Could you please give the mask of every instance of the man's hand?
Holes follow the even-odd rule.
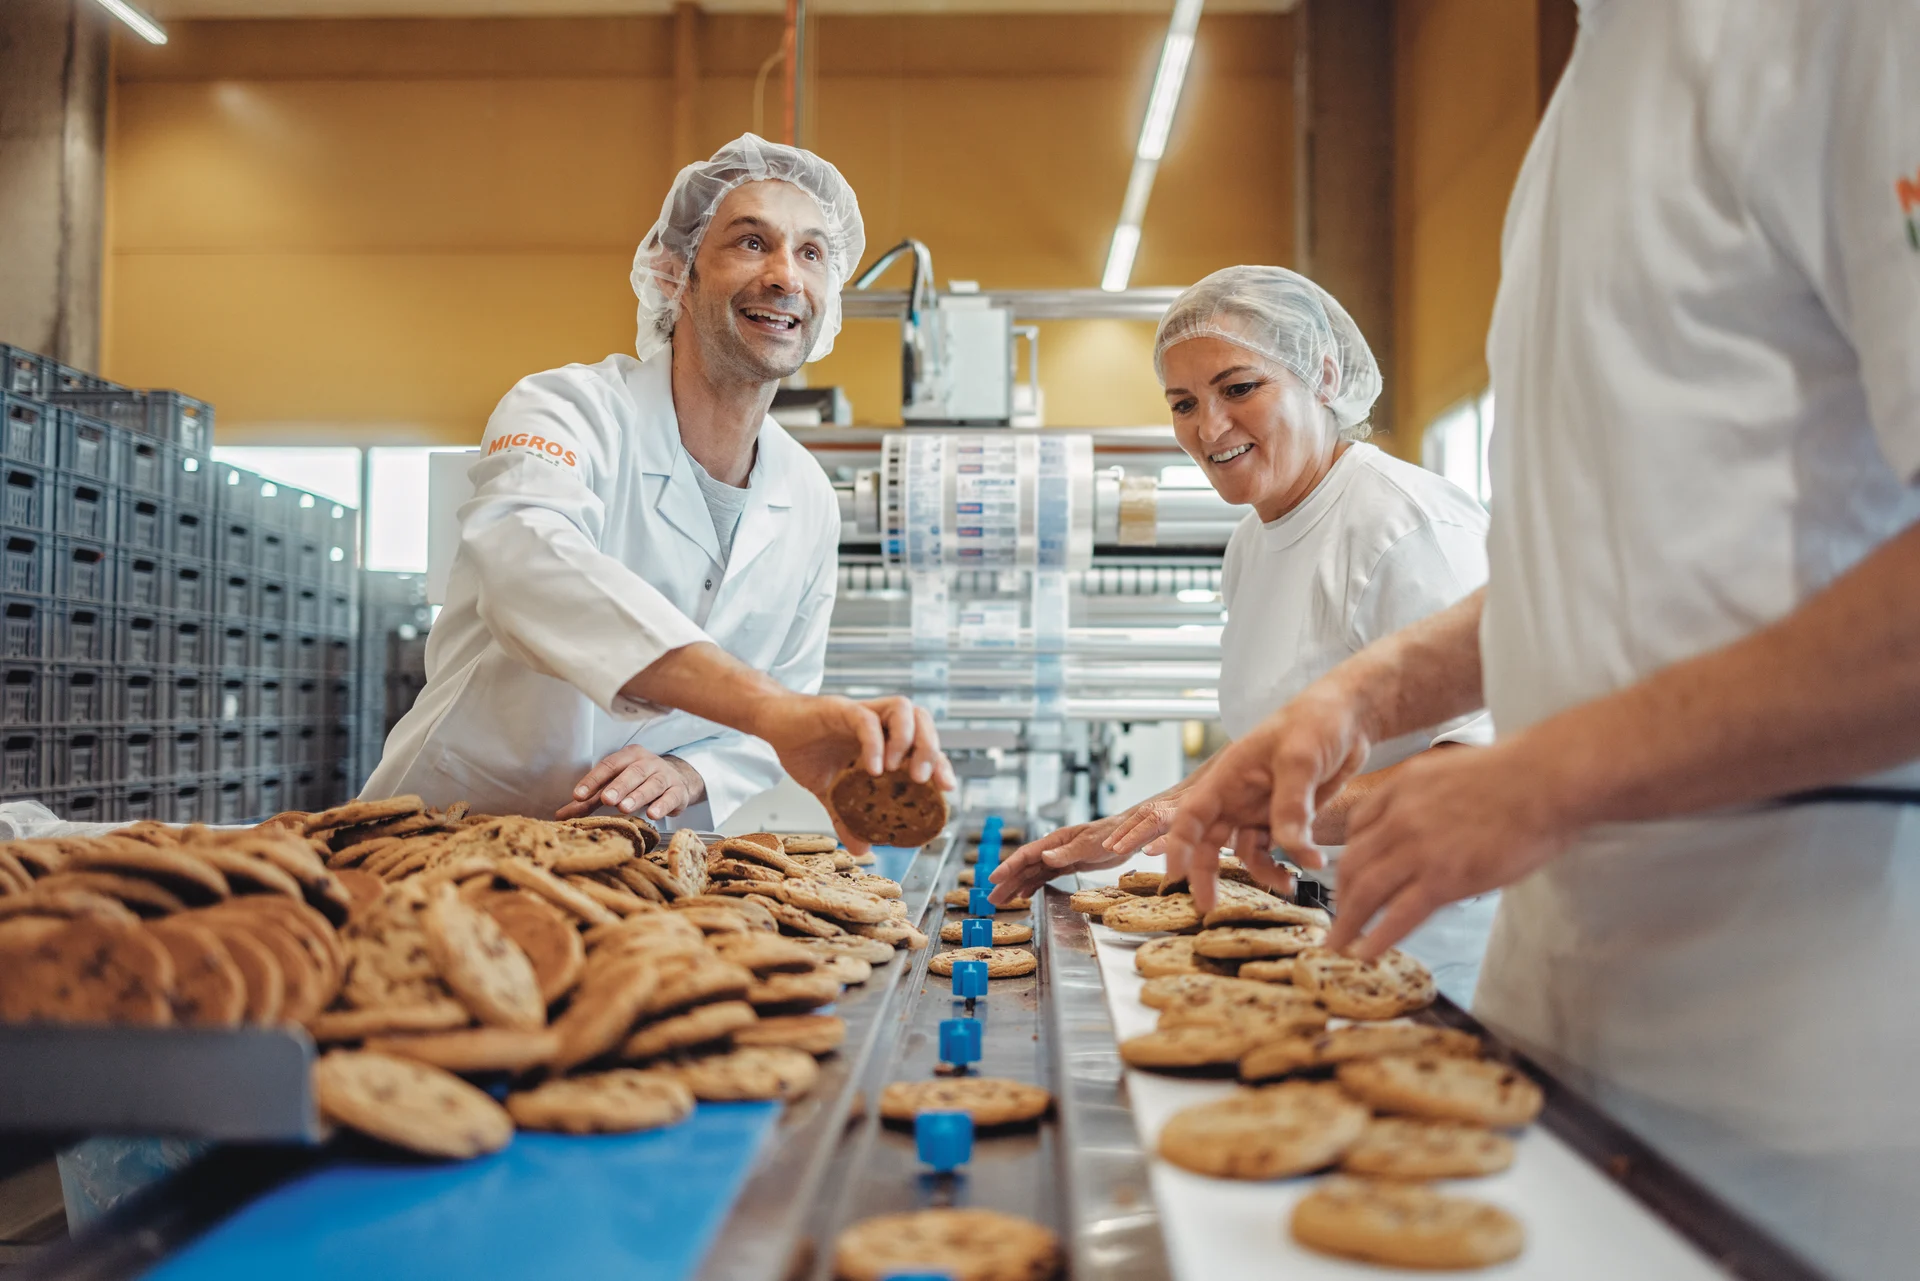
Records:
[[[1063,827],[1020,847],[1004,859],[991,875],[994,888],[991,898],[998,905],[1029,895],[1055,877],[1070,871],[1091,870],[1114,866],[1127,860],[1132,852],[1115,854],[1102,843],[1127,818],[1124,814],[1086,823]]]
[[[1338,868],[1339,910],[1327,946],[1341,950],[1357,942],[1353,954],[1371,960],[1403,938],[1440,906],[1514,883],[1553,858],[1564,849],[1579,825],[1560,812],[1539,777],[1511,746],[1474,750],[1428,751],[1401,764],[1381,785],[1357,801],[1349,817],[1349,837]]]
[[[1249,733],[1223,750],[1184,795],[1166,836],[1169,875],[1188,875],[1196,904],[1204,913],[1214,906],[1219,849],[1230,842],[1256,882],[1283,893],[1291,886],[1291,877],[1274,859],[1277,852],[1304,867],[1319,868],[1326,862],[1312,836],[1315,814],[1364,766],[1372,741],[1356,701],[1329,677],[1315,683]]]
[[[932,780],[945,792],[958,786],[951,766],[939,748],[938,736],[929,713],[900,696],[858,702],[841,697],[789,694],[769,700],[757,711],[749,732],[771,744],[788,774],[823,800],[833,778],[851,762],[876,775],[905,764],[911,778],[921,782]],[[836,834],[851,851],[866,852],[868,844],[839,827],[836,819]]]
[[[574,789],[572,801],[558,810],[555,818],[563,820],[590,814],[602,805],[615,807],[625,814],[633,814],[645,805],[647,818],[656,820],[677,814],[706,796],[705,782],[694,768],[673,755],[658,755],[639,745],[630,745],[614,751],[592,768]]]

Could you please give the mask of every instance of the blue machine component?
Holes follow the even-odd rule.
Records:
[[[977,917],[991,917],[995,915],[996,910],[989,900],[991,889],[977,886],[969,890],[968,899],[968,914]]]
[[[929,1111],[918,1112],[915,1122],[916,1146],[919,1160],[939,1173],[947,1173],[970,1162],[974,1130],[971,1114],[964,1111]]]
[[[980,1060],[983,1049],[983,1026],[977,1019],[957,1018],[942,1020],[939,1025],[939,1053],[942,1061],[961,1069]]]
[[[957,961],[953,967],[951,982],[953,996],[971,1001],[982,998],[987,994],[988,971],[986,962],[977,960]]]
[[[953,1281],[952,1275],[944,1272],[934,1272],[917,1271],[913,1272],[892,1272],[885,1274],[883,1281]]]
[[[993,921],[985,919],[970,918],[961,921],[961,944],[966,947],[987,947],[992,945]]]

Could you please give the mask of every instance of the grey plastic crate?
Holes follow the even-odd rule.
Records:
[[[164,688],[169,721],[210,721],[213,717],[214,687],[209,677],[200,672],[174,672],[167,679]]]
[[[287,791],[284,772],[277,768],[258,772],[252,778],[249,793],[252,809],[251,818],[263,819],[286,809]]]
[[[258,527],[255,548],[255,566],[263,574],[285,577],[292,573],[292,557],[288,543],[297,535],[262,524]]]
[[[175,445],[192,454],[204,457],[211,446],[214,414],[211,406],[171,390],[88,389],[56,391],[51,398],[64,406],[127,430],[142,432]]]
[[[256,718],[267,721],[279,721],[284,718],[287,705],[285,685],[277,674],[262,674],[252,679],[253,714]]]
[[[266,725],[250,731],[252,739],[251,764],[258,769],[280,769],[288,764],[285,737],[278,726]]]
[[[301,583],[292,590],[292,625],[306,631],[319,631],[321,627],[322,603],[324,589]]]
[[[152,784],[116,787],[109,792],[107,803],[111,821],[131,822],[160,819],[162,807],[161,788]]]
[[[210,511],[216,508],[216,479],[212,465],[206,460],[169,445],[172,474],[172,495],[177,502]]]
[[[53,590],[55,579],[52,561],[53,552],[51,536],[37,531],[7,529],[0,533],[0,591],[18,595],[47,595]]]
[[[115,466],[116,479],[126,490],[164,499],[174,498],[177,455],[174,449],[165,442],[130,433],[121,433],[117,441],[118,456]]]
[[[105,665],[115,661],[115,622],[111,607],[91,603],[60,600],[53,602],[50,610],[52,633],[49,657],[57,662]]]
[[[60,413],[57,428],[58,441],[57,464],[62,471],[106,482],[114,482],[119,436],[113,425],[67,408]]]
[[[176,725],[164,732],[163,752],[168,773],[176,777],[198,775],[211,771],[215,754],[215,733],[206,725]]]
[[[242,622],[226,622],[216,630],[214,644],[214,662],[217,667],[224,669],[246,668],[252,666],[253,642],[253,630],[249,624]]]
[[[249,470],[225,463],[215,462],[212,466],[212,498],[216,509],[226,518],[241,517],[251,523],[256,511],[263,478]]]
[[[166,550],[176,557],[211,561],[214,544],[213,532],[217,525],[211,513],[195,505],[177,503],[169,509],[168,525],[169,531]]]
[[[252,800],[252,780],[244,774],[232,775],[222,774],[213,779],[212,822],[223,824],[245,823],[253,817]]]
[[[114,717],[121,723],[151,722],[163,719],[163,706],[166,688],[163,677],[157,671],[117,667],[112,674]]]
[[[0,524],[12,528],[40,531],[51,531],[54,503],[54,472],[49,468],[27,462],[9,459],[0,462]]]
[[[351,640],[339,637],[332,637],[323,641],[322,673],[330,678],[349,677],[355,672],[354,653],[354,644]]]
[[[296,672],[313,674],[317,676],[323,673],[325,664],[325,640],[319,636],[304,630],[295,631],[290,647],[292,658],[288,668]]]
[[[223,513],[215,528],[215,560],[224,569],[236,569],[248,573],[255,568],[256,537],[254,524],[250,515]]]
[[[117,600],[122,607],[143,610],[158,610],[167,606],[170,568],[170,559],[163,553],[138,550],[122,550],[116,554],[115,588]]]
[[[221,731],[212,741],[213,768],[222,773],[235,773],[243,771],[249,767],[249,748],[248,735],[245,728],[236,726]]]
[[[285,682],[288,720],[296,724],[310,723],[323,715],[322,685],[317,679],[295,674],[288,677]]]
[[[0,597],[0,660],[45,660],[51,657],[50,645],[53,605],[44,599],[6,595]]]
[[[46,669],[38,664],[22,663],[0,663],[0,721],[10,729],[39,724],[53,719],[48,704],[46,689]]]
[[[112,686],[107,667],[57,664],[48,668],[43,703],[47,720],[57,724],[71,726],[102,724],[112,718]]]
[[[50,467],[57,463],[56,436],[58,413],[49,406],[12,392],[0,392],[0,457]]]
[[[46,357],[13,345],[0,344],[0,391],[32,398],[44,397],[47,390],[45,371],[49,362]]]
[[[106,790],[101,788],[74,788],[54,794],[47,804],[56,814],[69,822],[88,823],[107,821]]]
[[[322,760],[325,737],[313,724],[295,724],[288,727],[286,738],[286,747],[290,761],[301,764],[313,764]]]
[[[324,631],[335,637],[353,636],[355,632],[357,613],[353,594],[349,589],[331,588],[325,594],[322,601],[323,616],[322,625]]]
[[[290,574],[303,584],[319,584],[323,582],[325,561],[322,546],[316,538],[308,534],[292,536],[290,543]]]
[[[256,499],[255,518],[263,532],[270,529],[282,533],[299,527],[300,511],[298,504],[301,492],[270,481],[263,481]]]
[[[156,495],[123,488],[116,498],[116,542],[125,549],[153,553],[169,553],[172,534],[172,507],[168,501]]]
[[[52,538],[55,593],[66,600],[111,604],[114,600],[114,557],[106,544],[59,536]]]
[[[115,613],[113,631],[113,660],[120,665],[141,668],[152,668],[167,665],[169,661],[166,654],[168,621],[156,611],[121,609]]]
[[[49,753],[53,787],[99,787],[111,782],[107,730],[92,728],[61,728],[53,731]]]
[[[258,671],[278,675],[284,671],[289,655],[285,634],[278,626],[264,625],[254,630],[251,664]]]
[[[110,483],[90,476],[61,473],[55,477],[52,528],[54,533],[107,544],[115,540],[115,493]]]
[[[215,661],[215,630],[203,616],[175,614],[163,620],[166,628],[163,662],[173,667],[204,668],[212,666]]]
[[[129,726],[110,731],[108,746],[114,778],[124,784],[151,784],[164,781],[169,777],[165,731],[149,726]]]
[[[292,622],[292,606],[288,584],[282,579],[262,576],[256,578],[254,603],[255,615],[262,623],[279,626]]]
[[[223,565],[217,572],[213,612],[220,618],[230,621],[252,621],[255,617],[256,595],[254,581],[250,573]]]
[[[213,816],[206,783],[198,778],[177,779],[157,789],[156,798],[161,820],[173,824],[185,824],[210,821]]]
[[[326,798],[321,784],[322,772],[314,768],[295,766],[286,771],[288,790],[286,802],[288,808],[312,812],[329,807],[334,803]]]
[[[206,564],[175,559],[168,570],[166,597],[166,605],[177,613],[207,615],[212,613],[216,599],[215,586],[215,572]]]
[[[214,719],[223,726],[251,720],[256,713],[257,689],[253,679],[247,675],[228,672],[217,675],[214,690]]]
[[[47,786],[45,759],[47,739],[41,732],[17,729],[10,726],[0,737],[0,791],[10,797],[24,797],[38,792]]]

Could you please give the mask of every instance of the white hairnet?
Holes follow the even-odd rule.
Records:
[[[1164,352],[1178,343],[1201,337],[1217,337],[1268,359],[1290,371],[1326,404],[1343,430],[1363,424],[1384,385],[1372,352],[1353,319],[1330,294],[1305,276],[1280,267],[1242,265],[1214,272],[1180,294],[1164,315],[1156,332],[1154,367],[1164,387]]]
[[[768,141],[749,132],[722,147],[710,159],[682,168],[669,190],[659,218],[637,249],[630,278],[638,300],[636,353],[645,361],[668,345],[679,311],[687,274],[714,214],[730,190],[751,182],[773,180],[788,182],[812,196],[827,221],[829,282],[822,323],[808,360],[818,360],[830,352],[842,322],[840,291],[864,253],[864,229],[855,194],[835,166],[806,150]]]

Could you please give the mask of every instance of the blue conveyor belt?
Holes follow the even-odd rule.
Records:
[[[441,1281],[616,1277],[624,1281],[685,1281],[694,1274],[777,1120],[773,1104],[701,1104],[688,1123],[645,1135],[583,1137],[520,1133],[503,1152],[480,1160],[443,1165],[338,1162],[255,1200],[147,1274],[148,1281]]]

